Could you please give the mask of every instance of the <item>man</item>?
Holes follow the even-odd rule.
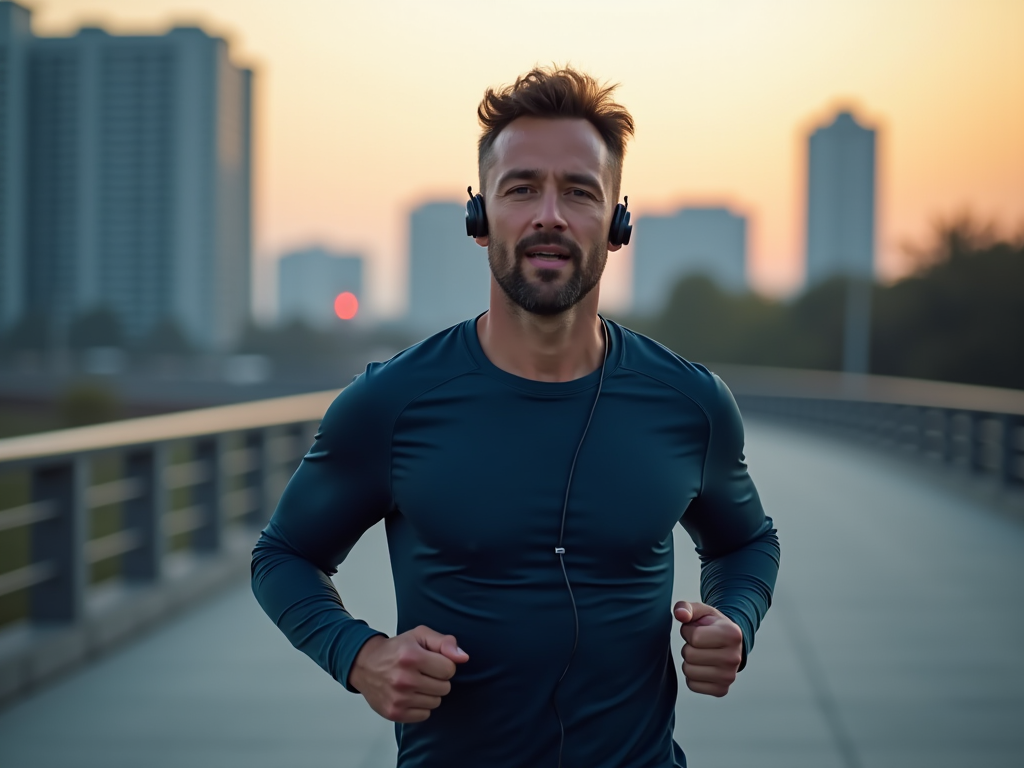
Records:
[[[486,224],[476,241],[487,249],[492,276],[489,311],[426,340],[382,364],[373,364],[337,397],[253,553],[253,589],[262,607],[294,644],[384,717],[396,722],[399,766],[630,768],[684,766],[686,757],[672,739],[677,682],[670,647],[673,527],[679,521],[693,538],[702,562],[701,602],[678,602],[673,610],[685,640],[682,671],[692,692],[723,696],[744,664],[770,600],[778,568],[779,544],[743,463],[742,424],[733,399],[718,377],[597,314],[599,282],[608,253],[621,245],[610,237],[626,141],[633,131],[632,117],[611,99],[611,90],[578,71],[537,69],[500,91],[488,90],[480,107],[479,181]],[[398,635],[391,638],[348,614],[329,578],[364,531],[384,519],[398,604]]]

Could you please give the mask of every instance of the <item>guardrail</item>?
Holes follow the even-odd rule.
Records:
[[[28,499],[0,511],[0,537],[21,531],[22,563],[5,548],[10,561],[0,564],[0,598],[27,594],[27,619],[0,634],[0,701],[8,699],[51,674],[103,649],[146,621],[155,620],[153,604],[169,610],[212,583],[210,572],[241,575],[258,529],[265,524],[289,476],[312,441],[317,424],[337,390],[323,392],[124,421],[0,440],[0,476],[21,475]],[[100,600],[100,592],[110,593],[113,580],[131,600]],[[120,577],[93,584],[97,569]],[[42,658],[41,637],[60,660]],[[111,605],[128,606],[112,622]],[[97,526],[99,512],[105,512],[106,530]],[[177,591],[178,598],[159,597],[160,592]],[[111,477],[95,477],[101,464]]]
[[[975,477],[992,480],[1007,492],[1024,491],[1024,391],[890,377],[855,375],[840,373],[721,365],[713,367],[730,386],[743,412],[771,416],[841,432],[845,435],[921,457],[953,468],[958,468]]]

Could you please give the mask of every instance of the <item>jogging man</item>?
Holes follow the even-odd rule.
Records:
[[[609,253],[629,238],[618,203],[623,156],[634,124],[627,110],[612,101],[612,89],[573,69],[536,69],[502,90],[488,90],[480,106],[479,206],[470,222],[492,268],[489,310],[366,369],[335,400],[253,553],[253,590],[263,608],[294,645],[396,726],[399,766],[666,768],[686,765],[683,752],[673,739],[677,678],[669,642],[674,613],[685,641],[681,670],[690,691],[724,696],[745,662],[771,598],[779,562],[778,540],[744,465],[742,421],[730,392],[715,375],[597,314],[599,282]],[[364,531],[384,519],[400,617],[395,637],[350,616],[329,578]],[[701,600],[672,604],[674,525],[689,532],[701,561]]]

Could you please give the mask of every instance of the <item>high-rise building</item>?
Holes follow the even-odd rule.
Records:
[[[5,267],[24,300],[10,316],[25,314],[48,320],[58,346],[75,317],[95,309],[112,311],[129,339],[142,339],[162,323],[174,322],[195,346],[215,349],[230,346],[239,336],[250,314],[251,208],[251,72],[230,62],[226,42],[194,28],[177,28],[162,36],[117,36],[86,27],[70,38],[28,38],[21,110],[5,113],[3,120],[26,126],[19,148],[25,160],[24,169],[2,167],[3,186],[22,190],[24,230],[19,251],[10,252],[17,265]],[[1,3],[5,19],[27,19],[27,12],[12,3]]]
[[[841,111],[830,124],[816,129],[809,138],[807,203],[806,282],[810,287],[837,274],[871,280],[874,275],[875,206],[875,131],[859,124],[849,112]]]
[[[0,332],[17,322],[24,310],[25,228],[25,140],[26,86],[29,48],[32,40],[29,12],[15,3],[0,3]]]
[[[280,258],[278,265],[278,285],[279,293],[278,316],[281,323],[299,320],[315,328],[328,329],[338,324],[339,320],[335,310],[335,300],[341,293],[351,292],[361,304],[363,300],[363,257],[357,254],[336,254],[319,247],[314,247],[288,253]]]
[[[465,208],[463,204],[448,202],[430,202],[412,211],[410,218],[409,279],[409,300],[408,323],[421,332],[434,332],[474,316],[488,308],[490,276],[486,251],[465,234]]]
[[[683,277],[700,273],[709,277],[725,290],[740,293],[747,290],[746,266],[747,254],[746,218],[722,207],[686,207],[669,216],[645,216],[637,220],[634,237],[634,312],[641,314],[654,314],[664,307],[675,284]]]

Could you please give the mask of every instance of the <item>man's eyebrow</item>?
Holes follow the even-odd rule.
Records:
[[[567,181],[573,183],[591,187],[597,189],[601,188],[600,180],[596,176],[585,173],[569,172],[562,177]]]
[[[535,169],[512,169],[502,174],[497,183],[498,188],[502,187],[508,182],[512,180],[530,181],[534,181],[542,177],[542,171]]]

